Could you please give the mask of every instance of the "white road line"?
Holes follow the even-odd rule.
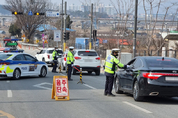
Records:
[[[54,85],[51,83],[46,82],[42,83],[36,85],[32,85],[35,87],[42,88],[48,90],[52,90],[52,88],[50,88],[42,86],[43,85]]]
[[[10,81],[7,81],[8,84]]]
[[[7,97],[12,97],[12,91],[11,90],[7,90]]]
[[[149,111],[140,107],[130,103],[125,101],[122,102],[133,107],[142,111],[146,113],[153,113]]]
[[[52,88],[45,87],[38,85],[33,85],[36,87],[48,90],[52,90]]]
[[[97,89],[89,85],[85,84],[82,84],[92,89]]]

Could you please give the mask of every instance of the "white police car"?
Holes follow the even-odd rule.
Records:
[[[37,59],[30,55],[25,53],[13,53],[9,52],[11,53],[1,53],[0,56],[0,77],[13,77],[14,79],[18,79],[22,76],[35,76],[37,75],[41,77],[45,77],[47,74],[48,67],[46,63],[41,61],[38,61]]]

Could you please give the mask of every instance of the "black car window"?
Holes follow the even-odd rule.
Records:
[[[148,67],[154,67],[169,68],[178,68],[178,60],[176,59],[169,59],[155,58],[148,58],[150,59],[146,59],[146,64],[147,62]]]
[[[41,50],[40,53],[40,54],[44,54],[45,52],[45,50]]]
[[[63,54],[63,51],[62,50],[58,50],[56,51],[60,54]]]
[[[48,55],[49,54],[52,54],[54,50],[47,50]]]
[[[140,59],[136,59],[134,63],[134,68],[138,68],[142,66],[142,63]]]
[[[134,63],[136,59],[131,60],[130,63],[129,61],[127,65],[133,65],[133,63]]]
[[[18,59],[18,61],[21,60],[21,61],[26,59],[24,57],[22,54],[16,56],[12,59],[17,61]]]
[[[47,50],[48,55],[49,54],[52,54],[54,50]],[[57,53],[62,54],[63,54],[63,51],[61,50],[57,50]]]
[[[26,60],[30,61],[34,61],[35,59],[35,58],[29,55],[24,55],[26,59]]]
[[[81,56],[97,56],[97,53],[93,51],[78,51],[78,55]]]

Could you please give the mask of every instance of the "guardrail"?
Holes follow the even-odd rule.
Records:
[[[21,43],[22,47],[22,48],[27,49],[25,48],[33,49],[34,51],[35,48],[41,50],[37,47],[39,46],[36,44],[23,43]]]

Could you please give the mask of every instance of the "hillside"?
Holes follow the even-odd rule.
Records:
[[[0,4],[0,14],[3,15],[11,15],[11,11],[10,13],[9,11],[4,9],[2,4],[1,6]]]

